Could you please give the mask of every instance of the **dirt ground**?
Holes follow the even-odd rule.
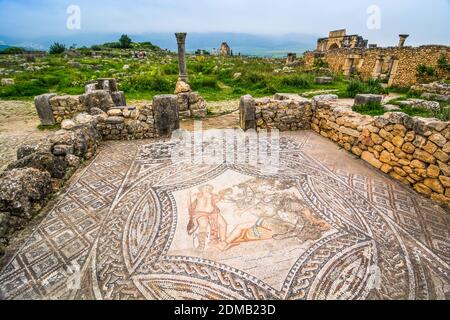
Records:
[[[46,136],[50,131],[42,131],[38,129],[39,121],[34,105],[33,101],[0,101],[0,172],[4,170],[8,164],[16,159],[16,151],[20,146],[24,142],[36,141]],[[202,127],[204,130],[215,129],[239,128],[239,100],[228,100],[230,101],[208,102],[208,109],[210,113],[207,119],[202,120]],[[187,130],[194,130],[194,120],[183,120],[181,123],[181,128]],[[147,101],[131,100],[128,105],[138,105],[148,103]],[[342,99],[341,102],[350,107],[353,103],[353,99]],[[392,94],[385,98],[388,100],[398,97]]]
[[[49,131],[42,131],[38,129],[39,121],[34,105],[33,101],[0,101],[0,172],[4,171],[8,164],[16,160],[16,150],[25,142],[37,141],[49,134]],[[230,100],[232,101],[213,102],[209,103],[208,107],[214,114],[202,122],[203,129],[220,128],[239,128],[239,113],[236,111],[239,106],[239,100]],[[186,120],[181,123],[182,128],[189,130],[194,130],[194,120]],[[129,105],[135,105],[149,103],[144,101],[130,101]],[[225,115],[221,116],[224,112]]]
[[[13,162],[16,158],[16,150],[25,142],[36,141],[44,137],[50,132],[38,130],[39,120],[34,105],[32,101],[0,101],[0,172],[4,170],[9,163]]]

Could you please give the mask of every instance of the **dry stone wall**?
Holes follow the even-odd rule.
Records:
[[[433,46],[407,47],[369,48],[368,49],[356,48],[350,49],[346,48],[333,50],[328,51],[324,53],[320,52],[309,52],[305,53],[305,67],[312,68],[316,59],[321,58],[327,62],[331,70],[336,73],[343,73],[350,72],[352,68],[359,73],[361,77],[366,80],[374,77],[382,67],[379,61],[388,59],[391,63],[388,69],[390,73],[389,86],[409,87],[418,83],[417,72],[417,67],[422,64],[437,68],[437,61],[443,54],[450,62],[450,47],[446,46]]]
[[[312,108],[311,101],[303,98],[297,95],[288,95],[278,94],[273,98],[254,99],[250,96],[246,96],[241,99],[241,116],[247,117],[246,122],[245,129],[253,128],[256,129],[277,129],[281,131],[290,131],[310,129],[312,113]]]
[[[102,136],[104,140],[128,140],[154,138],[158,136],[157,135],[155,128],[152,105],[150,104],[140,109],[132,108],[121,108],[121,107],[110,109],[107,113],[98,111],[99,115],[98,120],[97,129]]]
[[[363,115],[352,111],[350,107],[342,105],[336,95],[327,95],[317,96],[310,100],[300,98],[296,95],[278,94],[273,98],[255,99],[248,95],[242,97],[240,104],[240,123],[242,129],[279,129],[280,131],[310,129],[333,141],[346,150],[361,158],[377,169],[397,180],[413,188],[418,192],[437,201],[450,204],[450,122],[445,122],[435,119],[412,117],[400,112],[390,112],[378,117]]]
[[[54,96],[49,99],[49,104],[52,110],[53,115],[55,123],[61,123],[65,119],[70,119],[79,113],[86,112],[87,110],[86,106],[81,102],[80,96],[76,95],[63,95],[61,96]]]
[[[313,108],[312,129],[323,136],[335,142],[346,150],[361,158],[369,164],[403,183],[412,187],[418,192],[435,200],[450,204],[450,122],[444,122],[434,119],[411,117],[403,113],[387,113],[383,116],[375,117],[361,115],[332,101],[313,101]]]
[[[138,108],[128,107],[113,107],[106,112],[99,108],[91,108],[89,113],[77,113],[72,119],[65,119],[61,121],[61,129],[36,143],[22,145],[17,152],[17,160],[9,165],[5,171],[0,176],[0,256],[1,256],[12,234],[21,229],[38,213],[47,202],[52,194],[59,189],[83,162],[93,157],[101,140],[125,140],[151,138],[155,138],[165,134],[170,135],[171,131],[179,128],[179,122],[176,96],[163,96],[154,97],[153,103]],[[75,97],[46,95],[44,101],[60,105],[61,101],[73,101],[73,105],[79,107],[79,101]],[[81,109],[70,105],[71,110],[75,113]],[[154,113],[153,105],[159,106],[160,112]],[[174,109],[174,114],[167,113],[168,109]],[[66,109],[69,104],[62,104]],[[38,97],[38,103],[42,103]]]

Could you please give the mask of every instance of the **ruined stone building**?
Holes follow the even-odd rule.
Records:
[[[346,29],[339,30],[331,31],[328,38],[324,38],[318,39],[317,47],[316,51],[323,52],[343,48],[366,48],[369,42],[362,37],[358,35],[346,35]]]
[[[225,42],[224,41],[221,45],[220,51],[220,55],[225,56],[230,56],[231,54],[231,49],[229,45]]]
[[[389,86],[409,87],[418,83],[417,68],[422,64],[437,69],[438,59],[443,56],[450,62],[450,47],[442,45],[428,45],[417,47],[404,46],[405,42],[409,35],[400,34],[400,40],[398,45],[394,47],[378,47],[374,45],[367,47],[367,41],[357,36],[345,36],[344,29],[340,33],[336,31],[330,32],[330,38],[318,39],[318,48],[314,51],[306,52],[304,56],[306,68],[312,68],[316,59],[321,59],[325,61],[333,72],[340,73],[345,75],[358,74],[362,79],[367,80],[371,78],[379,79],[387,82]]]

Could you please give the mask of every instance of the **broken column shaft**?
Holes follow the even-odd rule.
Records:
[[[186,51],[185,45],[185,41],[187,34],[188,33],[176,33],[177,42],[178,46],[179,68],[179,80],[182,81],[187,82],[188,80],[187,70],[186,63],[185,55]]]

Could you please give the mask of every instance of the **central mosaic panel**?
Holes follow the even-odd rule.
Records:
[[[257,166],[229,164],[192,164],[190,159],[170,160],[172,144],[156,144],[143,147],[129,173],[100,233],[90,271],[83,280],[92,284],[92,294],[99,299],[362,299],[412,298],[420,296],[419,285],[435,286],[427,266],[420,260],[412,261],[405,241],[390,220],[365,198],[317,162],[302,153],[298,147],[287,140],[281,146],[279,172],[268,174],[260,171]],[[421,262],[420,268],[413,265]]]

